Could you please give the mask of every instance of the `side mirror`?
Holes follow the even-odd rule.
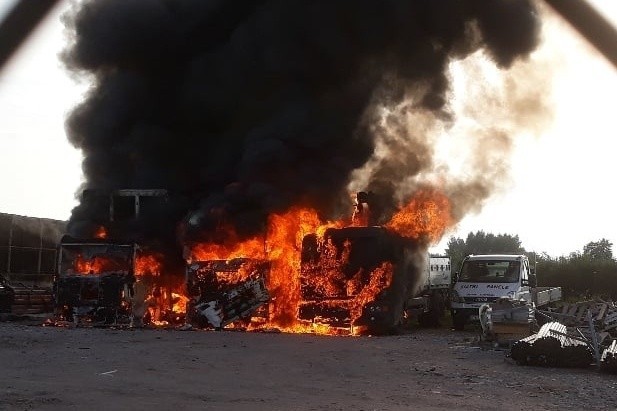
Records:
[[[535,274],[536,273],[531,273],[529,277],[529,283],[530,287],[534,288],[537,287],[537,278]]]
[[[459,273],[458,271],[453,273],[455,274],[452,277],[452,284],[456,283],[458,281]]]

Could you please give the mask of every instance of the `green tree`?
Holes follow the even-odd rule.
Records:
[[[585,257],[592,261],[598,262],[603,261],[608,262],[613,260],[612,247],[613,244],[608,240],[604,238],[596,242],[590,242],[584,246],[583,251],[583,257]]]
[[[556,258],[548,258],[544,255],[538,254],[537,278],[539,286],[558,286],[562,288],[564,298],[574,300],[599,298],[617,300],[617,263],[612,256],[612,244],[606,238],[595,242],[591,242],[584,246],[583,252],[577,251],[572,252],[567,256]]]
[[[484,231],[477,231],[476,233],[470,232],[465,240],[454,237],[450,238],[446,252],[452,262],[452,267],[457,270],[464,257],[470,254],[521,254],[525,252],[518,235],[485,233]]]

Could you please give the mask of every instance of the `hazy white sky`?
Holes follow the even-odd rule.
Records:
[[[617,133],[615,125],[617,86],[617,71],[564,23],[554,17],[547,22],[544,32],[545,42],[533,57],[539,61],[551,61],[553,120],[538,138],[525,134],[515,140],[511,184],[503,193],[493,197],[479,214],[467,216],[452,234],[465,238],[468,232],[480,230],[493,233],[518,234],[526,250],[543,251],[556,256],[579,250],[590,241],[607,238],[617,246],[617,214],[612,182],[617,172]],[[75,83],[63,69],[56,56],[64,45],[63,28],[59,18],[68,3],[62,3],[47,18],[7,67],[0,71],[0,212],[67,220],[75,203],[74,195],[81,181],[81,154],[67,143],[64,129],[65,116],[80,99],[87,85]],[[613,21],[617,21],[617,0],[592,0]],[[0,15],[12,3],[8,0],[0,0]],[[447,241],[446,237],[436,249],[441,251]]]

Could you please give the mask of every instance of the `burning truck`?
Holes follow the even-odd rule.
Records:
[[[398,234],[394,229],[381,225],[370,225],[374,220],[365,216],[369,213],[368,204],[357,204],[357,208],[364,210],[364,218],[354,218],[350,226],[339,222],[321,225],[312,220],[306,210],[292,210],[286,214],[273,217],[268,224],[267,236],[263,240],[251,239],[226,247],[215,244],[199,244],[193,247],[187,270],[187,288],[190,300],[187,318],[193,326],[219,328],[239,319],[243,321],[242,326],[250,328],[273,327],[292,332],[314,332],[330,334],[382,334],[392,332],[413,317],[426,324],[436,322],[444,311],[450,284],[449,259],[441,257],[441,271],[436,259],[427,257],[425,242]],[[241,298],[238,290],[247,290]],[[230,302],[229,295],[238,301]]]
[[[66,236],[61,240],[58,262],[58,268],[53,287],[53,291],[55,299],[55,313],[58,318],[77,323],[85,319],[90,322],[111,324],[121,322],[129,322],[131,317],[131,301],[133,286],[135,278],[135,261],[137,248],[136,244],[113,242],[101,239],[91,239],[83,241]]]
[[[441,210],[438,196],[432,192],[419,195],[409,209],[400,210],[405,218],[395,216],[385,224],[377,224],[378,206],[369,205],[360,192],[352,220],[322,223],[313,209],[300,207],[269,216],[263,236],[241,238],[230,231],[221,236],[227,241],[185,243],[182,253],[176,248],[167,248],[167,255],[147,248],[149,238],[143,237],[140,243],[128,241],[136,236],[125,228],[138,226],[139,212],[146,212],[137,206],[147,203],[137,197],[153,193],[136,190],[120,190],[123,196],[133,195],[136,209],[132,222],[124,223],[113,217],[118,207],[110,207],[110,219],[87,240],[65,237],[60,248],[57,279],[54,288],[58,318],[77,322],[182,325],[201,328],[241,327],[247,329],[275,328],[287,332],[314,332],[326,334],[359,333],[381,334],[391,332],[410,318],[437,317],[443,310],[443,294],[449,286],[449,278],[439,284],[425,268],[427,239],[416,234],[404,235],[408,217],[420,233],[441,230],[448,212],[446,206]],[[181,254],[184,259],[184,276],[163,262]],[[128,232],[122,243],[107,238],[108,232]],[[425,226],[438,221],[437,227]]]
[[[167,273],[163,264],[165,257],[162,253],[149,247],[151,242],[139,229],[127,229],[127,227],[138,227],[158,210],[166,198],[166,190],[117,190],[109,192],[85,190],[81,201],[92,204],[99,210],[98,218],[92,220],[90,226],[77,237],[66,235],[61,240],[58,251],[57,270],[53,286],[55,316],[57,320],[93,324],[152,324],[162,325],[184,323],[186,297],[181,278]]]
[[[304,237],[302,248],[301,273],[301,289],[302,301],[299,308],[299,319],[307,321],[316,322],[335,327],[350,328],[355,333],[383,334],[392,332],[415,317],[422,324],[436,324],[443,313],[450,283],[449,268],[443,265],[439,276],[436,270],[431,269],[438,264],[430,264],[431,271],[421,269],[436,259],[431,257],[425,260],[422,246],[417,242],[399,235],[381,226],[353,227],[327,229],[322,239],[313,234]]]
[[[70,321],[76,324],[133,324],[137,321],[137,325],[150,324],[166,325],[183,323],[184,319],[186,297],[181,292],[174,292],[176,287],[160,274],[161,266],[151,253],[146,252],[136,243],[114,241],[106,238],[76,239],[65,235],[59,247],[57,272],[53,287],[55,315],[58,320]]]

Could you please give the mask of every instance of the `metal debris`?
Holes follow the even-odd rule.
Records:
[[[593,351],[587,341],[582,337],[578,337],[568,334],[568,330],[565,325],[557,322],[551,322],[543,325],[537,333],[533,335],[520,340],[514,343],[511,349],[511,358],[520,365],[530,365],[560,367],[587,367],[594,362]]]

